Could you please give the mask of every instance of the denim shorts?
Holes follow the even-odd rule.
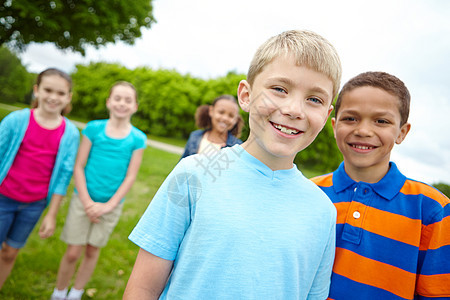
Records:
[[[46,199],[43,199],[36,202],[28,203],[23,203],[12,199],[0,194],[0,250],[4,241],[11,247],[18,249],[23,247],[45,208],[47,203]]]

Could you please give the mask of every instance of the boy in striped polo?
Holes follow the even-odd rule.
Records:
[[[431,186],[405,177],[390,159],[390,153],[394,145],[402,142],[410,129],[410,125],[407,121],[409,112],[410,95],[404,83],[394,76],[381,72],[367,72],[354,77],[344,85],[336,103],[335,117],[332,123],[337,144],[345,159],[336,171],[313,179],[331,199],[337,208],[336,256],[333,271],[329,299],[341,300],[364,299],[450,299],[450,205],[447,197]]]

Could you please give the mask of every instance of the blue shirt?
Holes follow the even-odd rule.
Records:
[[[61,139],[51,177],[47,197],[48,204],[53,194],[65,195],[72,176],[75,159],[79,144],[79,132],[75,125],[65,118],[66,123],[64,133]],[[6,176],[13,162],[27,130],[30,117],[30,110],[28,108],[18,111],[12,112],[3,119],[0,125],[0,185]]]
[[[108,120],[95,120],[88,123],[86,127],[82,132],[92,143],[89,155],[85,168],[85,173],[87,188],[89,194],[93,201],[98,202],[107,202],[115,193],[124,180],[126,176],[129,164],[134,151],[146,147],[146,135],[141,131],[133,126],[130,132],[126,137],[118,139],[107,136],[105,131]]]
[[[143,216],[129,238],[143,249],[166,260],[174,260],[173,272],[160,298],[165,299],[325,299],[328,293],[335,246],[335,225],[336,211],[331,202],[321,190],[302,175],[294,165],[291,169],[274,171],[249,154],[240,145],[224,148],[213,159],[202,154],[191,156],[181,160],[162,185]]]
[[[345,171],[344,163],[334,172],[313,179],[331,199],[337,208],[336,260],[334,265],[329,298],[337,300],[420,299],[450,299],[450,200],[436,189],[424,183],[406,178],[392,161],[388,173],[377,183],[354,182]]]

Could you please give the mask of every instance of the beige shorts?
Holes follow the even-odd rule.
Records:
[[[73,193],[65,223],[61,236],[61,240],[71,245],[86,245],[88,244],[100,248],[106,245],[110,236],[118,222],[122,211],[123,203],[119,204],[114,210],[109,213],[102,215],[99,223],[92,223],[89,219],[84,209],[84,207],[77,193]]]

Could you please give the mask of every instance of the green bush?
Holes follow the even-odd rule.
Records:
[[[173,70],[154,70],[144,67],[131,70],[117,64],[97,63],[86,65],[78,65],[76,72],[71,75],[74,81],[73,110],[72,115],[89,119],[107,118],[108,114],[106,109],[105,102],[108,96],[110,87],[117,81],[125,80],[134,84],[138,92],[139,109],[133,118],[134,125],[149,134],[179,138],[186,138],[195,128],[194,114],[197,107],[202,104],[209,104],[216,97],[222,94],[231,94],[236,96],[238,83],[246,76],[232,73],[216,79],[205,80],[188,75],[183,75]]]
[[[443,183],[437,183],[432,185],[439,190],[448,197],[450,198],[450,185]]]
[[[17,103],[15,102],[29,103],[35,76],[36,75],[28,73],[26,69],[22,64],[19,58],[7,48],[4,46],[0,48],[0,98],[2,102],[9,103]]]

